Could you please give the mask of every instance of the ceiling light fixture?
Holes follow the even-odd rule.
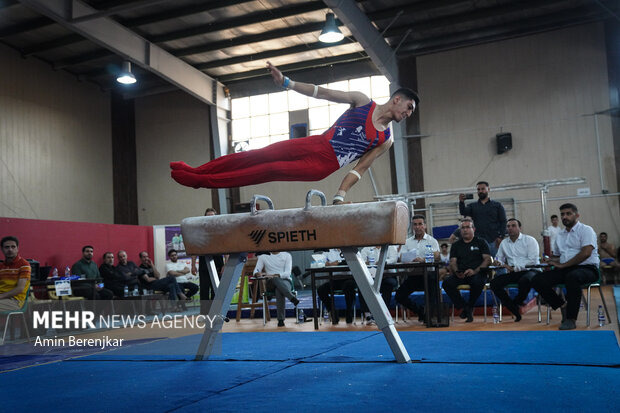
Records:
[[[121,71],[116,79],[119,83],[127,85],[136,83],[136,78],[132,72],[131,71],[131,63],[128,61],[123,61]]]
[[[335,20],[335,15],[332,13],[327,13],[325,25],[321,32],[319,36],[319,41],[326,43],[333,43],[341,41],[345,37],[339,30]]]

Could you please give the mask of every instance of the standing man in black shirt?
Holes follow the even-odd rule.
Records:
[[[479,201],[470,203],[466,207],[464,201],[467,195],[463,194],[459,194],[459,208],[460,214],[466,217],[471,217],[476,228],[477,237],[481,238],[487,242],[490,255],[495,256],[501,242],[505,235],[507,222],[505,210],[501,203],[494,201],[489,198],[489,184],[485,181],[479,181],[476,186]]]
[[[462,220],[460,228],[461,238],[452,245],[450,252],[450,270],[452,274],[443,281],[443,288],[457,309],[463,308],[460,317],[467,319],[466,322],[473,322],[473,309],[475,304],[483,289],[487,279],[487,268],[491,262],[488,245],[484,240],[474,235],[475,229],[473,221],[469,217]],[[469,284],[471,288],[468,302],[466,304],[457,288],[458,285]]]
[[[203,255],[198,256],[199,265],[197,269],[196,267],[197,256],[192,256],[191,267],[191,274],[194,275],[199,274],[201,314],[208,314],[210,306],[209,302],[215,298],[215,289],[211,282],[207,262],[207,256]],[[219,279],[221,278],[224,265],[224,257],[221,255],[214,255],[212,256]],[[217,211],[213,208],[210,207],[205,210],[205,216],[212,216],[217,215]]]

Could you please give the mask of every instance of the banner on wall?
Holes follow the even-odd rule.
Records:
[[[184,259],[189,257],[186,253],[180,226],[165,226],[166,257],[168,256],[168,252],[173,249],[177,251],[178,259]]]

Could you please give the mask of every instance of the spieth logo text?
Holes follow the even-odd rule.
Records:
[[[287,243],[303,242],[312,240],[316,242],[317,238],[316,229],[309,230],[305,229],[286,231],[272,231],[268,232],[264,230],[254,230],[250,233],[248,235],[257,247],[265,237],[266,234],[266,239],[270,244]]]

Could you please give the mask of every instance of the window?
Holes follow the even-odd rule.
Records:
[[[273,143],[289,139],[290,126],[289,111],[307,110],[309,122],[309,135],[321,134],[332,125],[350,105],[311,98],[290,90],[272,93],[232,99],[231,105],[232,117],[232,134],[233,144],[239,142],[248,142],[237,146],[249,149],[258,149]],[[389,98],[389,83],[384,76],[372,76],[335,82],[320,86],[343,91],[359,91],[365,94],[379,104],[385,103]]]

